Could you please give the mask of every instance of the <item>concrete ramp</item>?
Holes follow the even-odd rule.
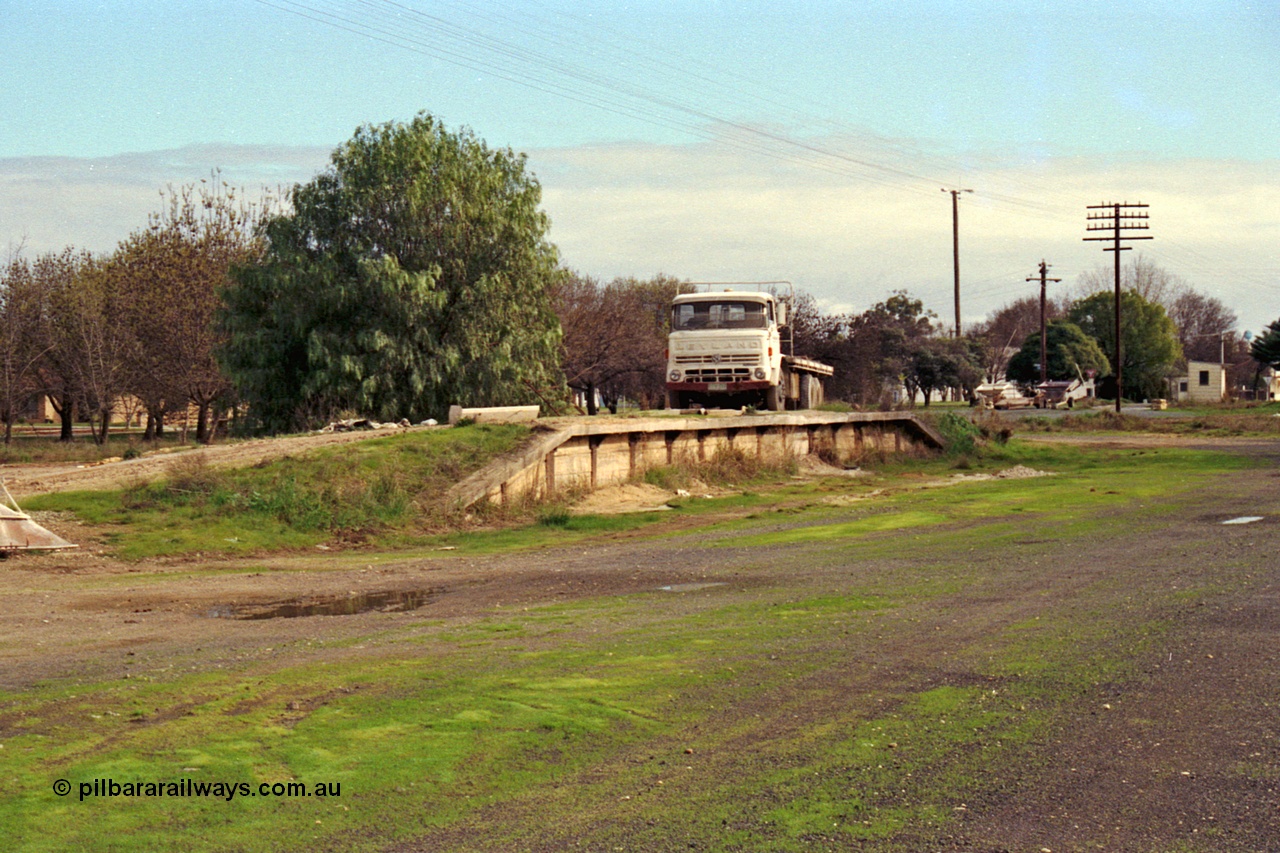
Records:
[[[798,459],[811,453],[828,452],[840,458],[855,460],[868,453],[887,455],[930,451],[944,446],[940,435],[913,415],[900,412],[845,413],[799,412],[719,417],[584,418],[558,419],[538,423],[544,430],[521,449],[500,458],[451,488],[448,498],[452,506],[467,507],[485,500],[494,503],[543,498],[563,489],[592,490],[641,476],[646,469],[667,465],[709,461],[724,449],[767,460]]]
[[[56,550],[74,548],[78,546],[68,542],[35,522],[25,513],[0,503],[0,553],[7,553],[30,550]]]

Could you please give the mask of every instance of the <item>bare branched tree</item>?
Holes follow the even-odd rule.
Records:
[[[654,280],[618,279],[604,286],[592,278],[575,274],[570,276],[553,291],[553,303],[563,331],[561,358],[567,386],[584,394],[588,414],[597,414],[597,391],[607,406],[614,410],[622,395],[639,400],[642,405],[652,406],[662,399],[668,309],[679,285],[675,279],[661,275]]]
[[[214,356],[221,339],[214,321],[231,266],[253,261],[259,254],[258,227],[275,203],[270,195],[256,205],[240,201],[237,191],[224,185],[215,171],[212,180],[162,192],[165,210],[152,216],[149,226],[124,240],[109,263],[114,287],[125,295],[127,322],[133,337],[128,360],[129,388],[142,402],[148,414],[147,438],[156,436],[168,412],[183,411],[190,401],[197,411],[196,440],[206,444],[212,438],[212,419],[218,406],[227,404],[232,388]]]

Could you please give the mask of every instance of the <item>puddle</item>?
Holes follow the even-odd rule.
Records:
[[[388,612],[403,612],[415,610],[427,604],[444,590],[435,588],[423,590],[405,590],[372,592],[337,596],[313,596],[281,601],[239,605],[227,605],[216,607],[206,613],[207,617],[246,620],[352,615],[369,611]]]
[[[703,582],[699,583],[690,583],[676,584],[659,587],[659,591],[680,592],[694,591],[714,587],[727,585],[727,582]]]
[[[1263,517],[1259,516],[1241,516],[1220,522],[1225,525],[1236,525],[1252,523],[1263,520]]]

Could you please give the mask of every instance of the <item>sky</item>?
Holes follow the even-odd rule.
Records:
[[[1039,294],[1033,276],[1042,258],[1070,293],[1079,274],[1110,266],[1112,256],[1084,238],[1087,205],[1117,201],[1148,203],[1152,240],[1134,244],[1136,253],[1237,311],[1240,329],[1257,331],[1280,313],[1280,2],[918,2],[719,2],[403,0],[223,0],[219,2],[0,2],[0,250],[29,256],[69,245],[106,253],[160,208],[160,190],[220,175],[252,192],[308,181],[359,125],[406,120],[424,109],[454,128],[468,126],[490,145],[527,153],[564,265],[601,279],[664,273],[695,280],[791,280],[831,311],[861,311],[901,288],[953,324],[952,189],[965,189],[959,203],[962,319],[969,325],[1016,298]]]

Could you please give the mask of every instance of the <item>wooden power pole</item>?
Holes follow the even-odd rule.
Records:
[[[1060,278],[1047,278],[1048,264],[1042,259],[1039,266],[1040,296],[1040,379],[1041,383],[1047,382],[1047,348],[1046,343],[1047,339],[1046,306],[1046,287],[1048,281],[1061,282]],[[1027,277],[1026,281],[1034,281],[1037,277]]]
[[[1147,204],[1125,202],[1091,205],[1086,208],[1099,213],[1087,213],[1087,231],[1111,231],[1113,236],[1101,236],[1085,237],[1084,241],[1112,241],[1112,247],[1104,247],[1104,251],[1114,252],[1114,269],[1115,295],[1114,299],[1115,339],[1116,412],[1120,414],[1123,389],[1122,377],[1121,310],[1121,253],[1133,247],[1120,245],[1122,240],[1151,240],[1152,236],[1138,236],[1122,233],[1126,231],[1148,230]]]
[[[960,193],[973,193],[973,189],[949,189],[944,188],[940,191],[951,193],[952,203],[953,225],[953,254],[954,288],[955,328],[955,337],[959,338],[961,334],[960,281],[959,251],[958,244],[958,197]]]

